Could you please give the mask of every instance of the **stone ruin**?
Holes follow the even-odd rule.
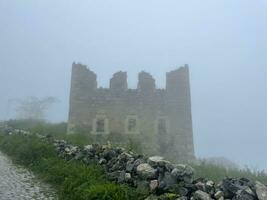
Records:
[[[139,73],[138,80],[138,84],[136,89],[129,89],[127,81],[127,73],[121,71],[114,74],[110,81],[110,87],[106,88],[98,87],[96,74],[84,65],[73,63],[72,68],[72,72],[70,96],[70,105],[68,127],[68,134],[73,134],[78,133],[89,134],[94,141],[102,144],[108,141],[121,145],[133,144],[143,152],[149,155],[156,154],[175,161],[186,161],[194,159],[194,150],[191,111],[191,103],[190,90],[189,71],[188,64],[176,70],[166,73],[166,89],[157,89],[155,79],[148,73],[143,71]]]

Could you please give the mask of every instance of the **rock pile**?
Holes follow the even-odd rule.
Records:
[[[217,184],[204,178],[193,180],[194,171],[189,165],[173,164],[159,156],[147,157],[131,152],[127,152],[125,149],[117,147],[111,147],[110,145],[102,146],[97,144],[89,145],[82,148],[68,144],[62,140],[55,140],[54,144],[60,157],[69,160],[73,159],[82,161],[86,163],[97,163],[103,167],[108,175],[109,179],[117,183],[124,184],[134,187],[140,192],[142,192],[148,196],[145,200],[163,200],[167,199],[184,200],[190,199],[191,200],[222,200],[226,199],[239,200],[267,200],[267,187],[259,182],[254,182],[244,178],[238,179],[226,178]]]

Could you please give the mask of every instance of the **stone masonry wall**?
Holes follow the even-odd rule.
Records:
[[[190,160],[194,159],[194,152],[191,113],[189,74],[189,70],[187,65],[171,72],[168,72],[166,76],[166,89],[157,89],[154,78],[148,72],[139,72],[138,89],[128,89],[127,76],[127,72],[118,72],[114,74],[110,81],[110,88],[97,88],[96,73],[91,71],[84,65],[73,63],[70,98],[70,105],[68,131],[69,134],[78,133],[90,134],[97,141],[102,141],[111,140],[117,143],[126,143],[130,140],[134,140],[146,154],[158,154],[166,157],[172,160]]]

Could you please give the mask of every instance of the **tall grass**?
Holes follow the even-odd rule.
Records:
[[[204,162],[202,162],[198,164],[190,164],[195,170],[195,178],[198,178],[203,177],[214,181],[218,183],[226,177],[239,178],[245,178],[256,181],[256,180],[261,182],[265,184],[267,184],[267,175],[264,171],[256,170],[252,170],[248,168],[243,169],[235,168],[230,168],[228,169],[222,166],[217,165]]]
[[[6,122],[8,126],[12,127],[12,128],[25,130],[35,134],[39,134],[47,136],[51,136],[55,139],[62,139],[75,145],[84,146],[84,145],[92,143],[93,141],[89,134],[75,134],[67,135],[67,123],[64,122],[60,123],[51,123],[39,120],[11,120],[7,122]]]

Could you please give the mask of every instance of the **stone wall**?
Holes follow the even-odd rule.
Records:
[[[189,75],[189,70],[187,65],[168,73],[166,79],[166,89],[157,89],[154,78],[148,72],[139,72],[137,89],[128,89],[127,76],[127,72],[118,72],[114,74],[110,81],[110,88],[97,88],[96,73],[91,71],[84,65],[73,63],[72,70],[68,132],[70,134],[79,132],[90,135],[101,141],[109,140],[113,138],[119,138],[114,142],[123,143],[131,138],[138,142],[144,152],[148,154],[159,154],[173,160],[190,160],[194,158],[194,152],[191,113]]]

